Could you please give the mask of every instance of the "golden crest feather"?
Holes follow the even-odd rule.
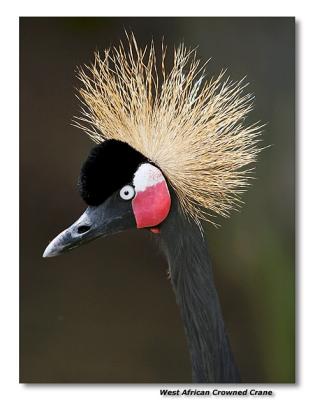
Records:
[[[261,128],[259,124],[245,125],[245,119],[253,105],[253,95],[244,93],[246,85],[243,80],[236,82],[224,78],[225,72],[221,72],[218,77],[205,80],[204,69],[196,55],[196,50],[187,50],[183,43],[174,51],[172,67],[168,73],[165,66],[166,48],[162,45],[162,54],[158,63],[153,42],[143,49],[139,48],[133,33],[127,37],[127,44],[105,50],[103,56],[96,52],[93,64],[80,69],[78,76],[84,86],[78,91],[83,104],[81,116],[75,118],[75,125],[82,129],[97,143],[110,139],[114,139],[126,142],[156,164],[162,171],[175,191],[184,212],[198,223],[202,220],[207,220],[216,225],[213,220],[214,215],[228,216],[231,210],[238,208],[241,202],[239,196],[247,186],[251,171],[249,165],[255,162],[260,151],[258,145]]]

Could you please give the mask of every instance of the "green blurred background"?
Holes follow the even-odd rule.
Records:
[[[133,31],[142,46],[153,37],[157,42],[163,37],[170,48],[184,40],[187,46],[198,47],[198,55],[204,60],[213,57],[207,68],[208,75],[217,74],[224,67],[234,80],[246,75],[252,92],[256,94],[255,108],[249,119],[268,123],[263,136],[263,145],[273,145],[261,154],[253,185],[243,198],[245,206],[229,220],[220,219],[221,229],[205,226],[214,265],[216,282],[231,343],[244,382],[267,383],[289,383],[295,381],[295,344],[294,139],[294,54],[295,22],[293,18],[20,18],[20,25],[20,248],[20,382],[191,382],[191,374],[189,357],[179,313],[167,274],[167,264],[145,231],[135,231],[96,241],[61,257],[42,260],[42,252],[50,240],[78,217],[85,207],[77,192],[76,183],[81,164],[92,146],[90,139],[70,124],[72,117],[79,114],[79,103],[74,94],[76,66],[92,61],[94,50],[108,47],[124,37],[124,29]]]

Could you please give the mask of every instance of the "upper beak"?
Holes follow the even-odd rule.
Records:
[[[105,202],[99,206],[92,206],[88,207],[78,220],[68,228],[59,234],[56,238],[52,240],[43,253],[43,257],[51,257],[59,255],[67,251],[77,247],[101,236],[107,235],[119,232],[131,227],[135,224],[133,215],[131,210],[124,210],[113,208],[112,204]]]
[[[46,248],[43,254],[43,257],[51,257],[56,256],[63,253],[68,250],[72,249],[97,237],[101,235],[101,234],[97,226],[95,226],[94,216],[93,209],[89,206],[86,210],[77,221],[54,238]]]

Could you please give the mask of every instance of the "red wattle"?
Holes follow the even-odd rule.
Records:
[[[165,181],[163,181],[148,187],[143,191],[136,192],[136,195],[132,201],[132,205],[137,225],[137,228],[154,227],[160,224],[167,216],[170,210],[171,200],[167,185]]]

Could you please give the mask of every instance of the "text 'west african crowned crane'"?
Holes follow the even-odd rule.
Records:
[[[129,35],[126,47],[122,44],[106,51],[103,56],[96,52],[94,64],[79,71],[79,77],[83,84],[80,93],[83,106],[81,116],[76,119],[76,125],[83,129],[97,144],[92,150],[82,167],[79,184],[80,192],[88,207],[81,217],[71,226],[56,237],[45,250],[44,257],[55,256],[99,237],[108,235],[131,228],[148,229],[158,238],[168,261],[171,280],[182,317],[191,357],[193,382],[238,382],[240,377],[231,352],[213,279],[212,270],[200,221],[205,220],[214,224],[213,215],[229,216],[229,212],[240,205],[240,195],[247,186],[251,170],[248,166],[256,161],[259,151],[258,144],[261,125],[245,125],[245,119],[253,104],[253,95],[243,93],[246,84],[225,79],[223,71],[217,78],[206,80],[204,76],[204,67],[196,57],[196,50],[188,51],[183,44],[174,50],[173,64],[168,72],[165,64],[166,49],[162,44],[161,61],[157,61],[156,51],[153,43],[143,50],[138,46],[134,36]]]

